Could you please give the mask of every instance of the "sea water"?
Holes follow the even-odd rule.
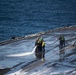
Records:
[[[3,41],[9,39],[13,36],[17,36],[15,37],[21,36],[25,36],[31,34],[37,33],[42,31],[46,31],[56,28],[60,27],[71,26],[76,24],[76,0],[0,0],[0,41]]]

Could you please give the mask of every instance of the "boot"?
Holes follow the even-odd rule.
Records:
[[[41,61],[45,61],[45,58],[42,58]]]

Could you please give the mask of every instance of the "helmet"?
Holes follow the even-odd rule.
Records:
[[[43,41],[43,40],[42,36],[39,40],[39,41]]]

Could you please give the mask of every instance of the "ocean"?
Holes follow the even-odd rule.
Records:
[[[76,0],[0,0],[0,41],[4,41],[9,39],[13,36],[20,37],[28,35],[33,34],[44,31],[44,32],[46,31],[60,27],[71,26],[76,25]]]

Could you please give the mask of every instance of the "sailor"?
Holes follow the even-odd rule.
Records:
[[[41,37],[37,38],[37,39],[35,43],[35,47],[36,45],[37,47],[35,51],[35,53],[36,57],[41,59],[41,57],[44,61],[45,59],[45,43],[42,37]]]
[[[45,43],[42,37],[38,40],[42,43],[42,61],[46,60],[45,59]]]
[[[35,45],[36,47],[35,52],[35,56],[39,59],[41,59],[42,55],[42,41],[41,41],[39,36],[36,40]]]
[[[65,49],[62,47],[65,47],[65,39],[63,35],[62,34],[59,38],[59,51],[60,59],[60,63],[63,59],[64,61],[65,53]]]
[[[64,47],[65,47],[65,39],[63,35],[62,34],[59,38],[59,44],[60,42],[59,47],[60,49]]]

